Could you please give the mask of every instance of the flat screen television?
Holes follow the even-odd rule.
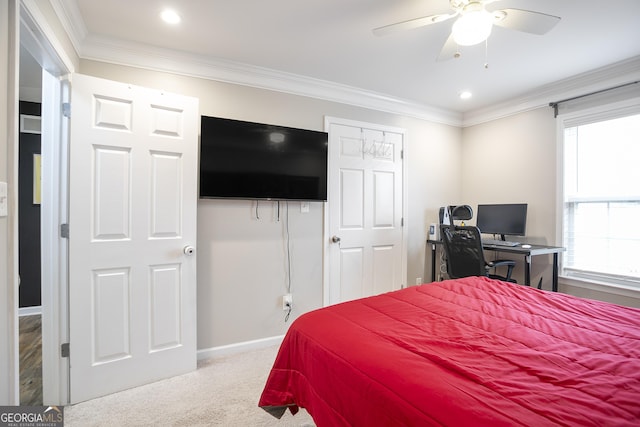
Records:
[[[318,201],[327,201],[328,134],[323,132],[206,116],[201,116],[201,125],[199,187],[200,198],[220,198]]]
[[[505,235],[524,236],[526,231],[527,204],[479,204],[477,208],[476,219],[476,225],[483,234],[493,234],[500,235],[503,241]]]

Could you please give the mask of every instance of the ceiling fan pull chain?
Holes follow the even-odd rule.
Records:
[[[484,68],[487,69],[488,69],[489,66],[488,61],[488,39],[486,39],[485,42],[485,59]]]

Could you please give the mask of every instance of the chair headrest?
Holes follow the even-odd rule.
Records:
[[[468,205],[458,205],[460,206],[450,207],[451,211],[451,216],[453,220],[470,220],[473,216],[473,212],[472,208]]]

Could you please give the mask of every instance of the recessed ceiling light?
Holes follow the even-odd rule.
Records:
[[[161,14],[161,18],[162,18],[164,22],[174,25],[179,23],[181,20],[180,16],[174,11],[172,10],[166,9],[168,10],[164,10]]]
[[[472,93],[468,91],[463,91],[462,93],[461,91],[459,95],[460,99],[464,100],[468,99],[472,97]]]

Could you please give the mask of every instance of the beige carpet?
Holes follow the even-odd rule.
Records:
[[[197,371],[184,375],[71,406],[65,408],[65,426],[228,426],[232,427],[259,426],[289,427],[296,426],[314,426],[313,420],[306,411],[302,410],[293,417],[288,410],[280,421],[276,419],[257,406],[258,401],[270,369],[277,353],[277,346],[264,349],[199,362]]]

